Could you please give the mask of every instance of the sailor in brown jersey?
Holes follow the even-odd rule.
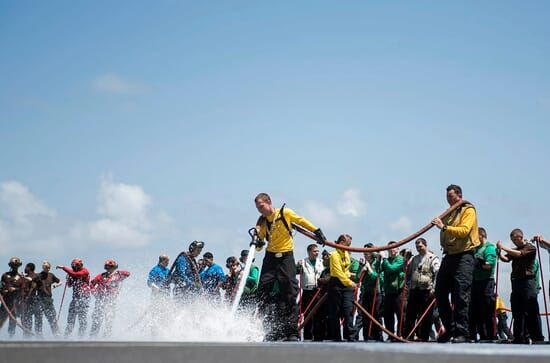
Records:
[[[8,311],[15,317],[20,314],[20,307],[21,297],[24,286],[24,277],[17,271],[22,264],[21,261],[18,257],[12,257],[8,263],[10,270],[2,275],[0,285],[0,292],[6,305],[2,304],[0,308],[0,330],[8,318],[9,318],[8,332],[10,337],[14,336],[16,328],[16,321],[12,319]]]
[[[41,329],[42,323],[40,306],[35,279],[37,275],[35,271],[35,263],[27,263],[24,270],[24,283],[21,301],[22,319],[22,323],[25,328],[24,335],[27,337],[32,335],[33,321],[34,320],[35,333],[41,334]]]
[[[511,304],[513,321],[514,343],[519,344],[529,344],[529,339],[534,343],[540,343],[544,341],[544,337],[542,333],[537,296],[538,291],[536,286],[537,276],[535,270],[536,247],[527,241],[523,239],[523,232],[519,229],[514,229],[510,234],[510,238],[515,246],[513,249],[503,245],[499,240],[496,245],[500,260],[504,262],[512,262],[511,283],[512,281]],[[500,251],[506,252],[506,255],[500,255]],[[528,333],[529,337],[524,333]]]
[[[55,308],[53,302],[52,293],[52,289],[60,285],[60,279],[50,272],[51,265],[48,261],[44,261],[42,265],[42,271],[32,280],[36,286],[37,294],[39,305],[40,317],[37,321],[36,331],[40,334],[42,333],[42,313],[46,316],[52,332],[56,336],[59,331]]]

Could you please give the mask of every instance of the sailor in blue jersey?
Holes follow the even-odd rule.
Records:
[[[148,276],[147,283],[148,287],[150,287],[152,291],[152,295],[154,298],[160,296],[165,296],[169,295],[169,286],[167,278],[168,278],[169,271],[168,267],[169,263],[169,257],[166,255],[160,255],[158,264],[151,269]]]
[[[173,295],[176,300],[180,301],[188,299],[199,291],[202,286],[199,275],[198,265],[195,259],[201,253],[205,243],[201,241],[194,241],[189,245],[188,252],[181,252],[176,259],[170,271],[170,275],[171,283],[174,283]]]
[[[203,288],[208,297],[212,297],[213,301],[220,301],[221,296],[219,290],[222,284],[225,283],[225,275],[222,267],[214,263],[214,257],[212,253],[206,252],[203,256],[203,260],[204,264],[199,273]]]

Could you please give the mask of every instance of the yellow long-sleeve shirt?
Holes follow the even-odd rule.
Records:
[[[343,285],[347,287],[351,287],[353,283],[350,277],[350,273],[349,269],[351,262],[350,256],[348,252],[340,249],[337,249],[330,254],[330,276],[338,278]]]
[[[442,221],[447,227],[446,231],[441,231],[440,236],[440,243],[445,253],[450,255],[464,252],[472,250],[477,247],[480,243],[478,231],[478,225],[476,211],[473,205],[467,204],[459,209]]]
[[[294,243],[292,235],[285,226],[280,214],[280,209],[275,208],[273,214],[265,218],[260,222],[258,235],[260,239],[267,240],[268,244],[266,249],[268,252],[279,253],[293,251],[294,247]],[[292,209],[284,207],[283,211],[284,217],[290,229],[293,222],[305,228],[310,231],[314,231],[318,228],[304,217],[297,215]]]
[[[499,295],[496,300],[496,306],[495,308],[498,313],[507,311],[508,310],[505,305],[503,301]]]

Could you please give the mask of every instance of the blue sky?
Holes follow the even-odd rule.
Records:
[[[549,2],[472,1],[453,4],[438,2],[298,2],[107,2],[1,2],[0,10],[0,262],[14,254],[36,262],[46,257],[56,263],[68,263],[74,256],[83,256],[98,273],[104,259],[111,256],[136,269],[148,269],[162,251],[174,256],[194,238],[203,239],[219,261],[247,246],[246,230],[257,220],[252,198],[260,191],[272,193],[276,206],[285,203],[323,228],[330,238],[347,231],[358,243],[398,239],[420,227],[445,208],[445,186],[457,182],[478,209],[479,223],[487,228],[490,240],[506,240],[511,228],[520,227],[529,236],[539,232],[550,236],[548,207],[550,88]],[[429,243],[438,251],[437,234],[431,233]],[[308,241],[297,239],[298,257]]]

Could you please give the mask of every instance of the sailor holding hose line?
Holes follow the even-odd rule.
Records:
[[[265,193],[259,193],[255,199],[255,205],[261,215],[257,221],[256,228],[259,240],[256,244],[258,251],[264,246],[263,240],[267,241],[266,253],[263,262],[258,289],[259,295],[260,311],[262,311],[276,281],[278,282],[280,292],[278,296],[281,308],[280,315],[280,327],[267,327],[269,332],[266,336],[266,340],[298,341],[298,317],[299,313],[296,299],[298,292],[298,282],[296,278],[296,263],[293,255],[294,243],[290,226],[294,223],[314,233],[320,242],[326,241],[323,232],[306,219],[298,215],[292,210],[288,208],[273,208],[270,196]]]
[[[446,331],[438,338],[438,342],[445,343],[451,340],[455,343],[463,343],[467,341],[469,333],[468,316],[474,267],[475,263],[474,250],[480,244],[476,208],[470,204],[465,204],[442,220],[436,217],[431,223],[441,230],[440,241],[444,256],[437,277],[435,292],[440,316]],[[446,190],[447,201],[451,207],[462,200],[462,188],[457,185],[449,185]],[[454,311],[450,307],[449,294],[453,297]]]

